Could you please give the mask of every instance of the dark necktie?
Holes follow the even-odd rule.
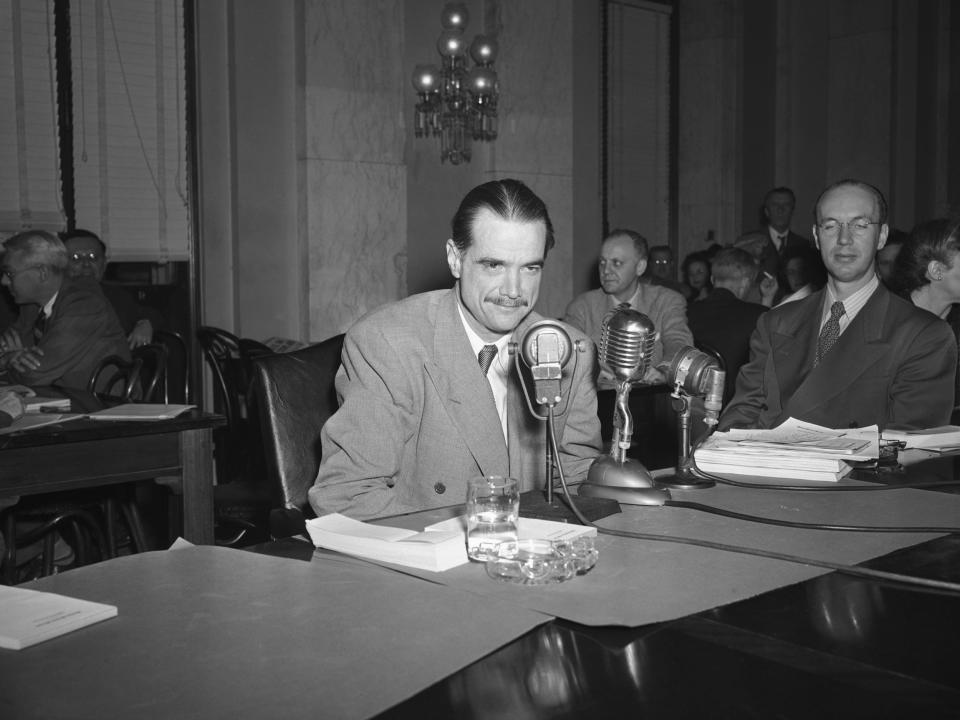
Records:
[[[840,328],[839,324],[840,318],[846,313],[842,301],[835,301],[831,307],[831,313],[830,317],[824,325],[821,331],[818,341],[816,363],[819,364],[828,351],[833,347],[840,335]]]
[[[482,374],[486,376],[493,361],[497,354],[498,350],[496,345],[486,345],[478,352],[478,361]]]
[[[42,338],[45,331],[47,318],[44,311],[41,309],[35,320],[33,332],[35,342],[38,343]]]

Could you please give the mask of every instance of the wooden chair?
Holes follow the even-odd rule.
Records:
[[[324,423],[339,408],[333,382],[339,367],[344,336],[340,334],[317,344],[292,352],[260,357],[254,360],[256,377],[254,392],[259,410],[267,471],[278,506],[270,512],[270,533],[275,539],[305,533],[305,520],[314,516],[307,499],[307,494],[316,477],[321,458],[320,431]]]
[[[131,351],[132,359],[140,361],[139,381],[131,396],[140,402],[149,403],[166,403],[168,349],[165,345],[158,343],[151,343],[136,348]]]
[[[143,362],[139,357],[126,360],[116,355],[111,355],[103,359],[93,371],[88,381],[87,390],[105,402],[132,402],[139,382],[141,369]]]
[[[166,370],[163,380],[163,403],[191,404],[192,390],[190,360],[190,352],[187,341],[180,333],[164,330],[155,330],[154,335],[154,342],[163,345],[167,351]]]

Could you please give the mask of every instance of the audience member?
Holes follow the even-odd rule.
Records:
[[[733,396],[737,374],[749,358],[750,337],[756,326],[757,320],[767,309],[764,305],[743,301],[753,282],[756,272],[756,264],[751,255],[740,248],[728,248],[718,252],[712,261],[711,270],[713,288],[705,300],[690,304],[687,309],[689,326],[697,345],[717,351],[723,360],[725,369],[724,403],[728,403]]]
[[[105,243],[95,234],[87,230],[77,229],[71,232],[61,234],[61,238],[66,246],[70,261],[67,273],[72,277],[86,277],[93,278],[101,285],[101,289],[117,314],[131,349],[152,342],[154,330],[162,323],[159,311],[140,305],[136,300],[124,287],[115,284],[103,283],[103,278],[107,263],[107,252]]]
[[[452,221],[452,237],[446,243],[447,263],[455,280],[454,288],[415,295],[372,311],[347,331],[336,384],[342,407],[322,427],[322,464],[308,498],[318,514],[340,512],[362,519],[462,503],[469,478],[478,475],[509,475],[520,479],[521,491],[544,487],[546,438],[545,423],[531,415],[508,346],[542,317],[532,310],[538,297],[544,260],[555,239],[545,203],[519,180],[505,179],[482,184],[466,194]],[[594,346],[577,329],[567,328],[575,351],[563,370],[563,400],[554,411],[559,450],[557,458],[570,482],[581,482],[601,448],[595,384],[596,362]]]
[[[682,264],[683,279],[689,290],[688,301],[692,302],[705,299],[709,295],[711,288],[711,277],[710,256],[703,251],[688,254]]]
[[[686,301],[681,294],[666,287],[639,282],[647,265],[648,251],[646,239],[632,230],[618,229],[610,232],[601,245],[599,268],[601,288],[589,291],[575,298],[567,307],[564,320],[585,333],[598,345],[600,340],[603,320],[613,310],[623,304],[648,316],[656,328],[658,335],[651,360],[651,367],[644,379],[648,382],[662,382],[665,376],[663,371],[680,349],[693,344],[693,338],[686,323]],[[613,386],[612,379],[604,370],[600,377],[601,387]]]
[[[649,260],[646,269],[641,278],[641,282],[668,288],[681,294],[688,301],[693,295],[692,288],[676,279],[676,266],[673,252],[668,245],[658,245],[649,248],[647,255]]]
[[[92,373],[102,359],[113,354],[129,359],[129,350],[115,313],[92,278],[71,278],[67,276],[68,257],[65,246],[55,235],[41,230],[31,230],[17,234],[4,242],[2,282],[11,292],[20,309],[18,320],[0,336],[0,370],[5,370],[10,380],[30,386],[58,385],[75,388],[85,388]]]
[[[955,340],[960,340],[960,284],[960,225],[959,221],[942,218],[920,223],[912,231],[896,257],[891,282],[903,296],[916,306],[946,320],[953,330]],[[960,373],[958,373],[954,403],[955,407],[960,405]]]
[[[812,248],[798,248],[787,252],[784,257],[784,270],[787,286],[787,294],[780,299],[779,305],[804,298],[823,287],[826,281],[825,272],[822,261]]]
[[[888,234],[886,202],[879,190],[864,182],[846,179],[827,187],[818,198],[813,231],[829,276],[825,288],[804,299],[778,307],[761,316],[751,339],[751,357],[738,376],[735,398],[721,415],[719,428],[771,428],[792,417],[832,428],[869,427],[927,428],[944,424],[950,419],[958,350],[947,324],[888,291],[876,278],[875,251],[883,246]]]
[[[897,229],[891,228],[886,244],[878,250],[876,259],[878,275],[883,283],[887,285],[888,289],[895,290],[892,286],[895,262],[902,247],[907,238],[907,234]]]

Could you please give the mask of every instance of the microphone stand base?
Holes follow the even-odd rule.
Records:
[[[715,481],[700,477],[689,471],[681,471],[673,474],[655,477],[655,482],[656,486],[672,489],[687,490],[703,489],[715,486]]]
[[[538,490],[532,490],[520,494],[520,516],[532,518],[579,524],[579,520],[570,508],[566,496],[554,490],[552,502],[547,502],[544,491]],[[615,500],[603,498],[597,498],[578,496],[573,501],[584,517],[591,522],[621,512],[620,504]]]

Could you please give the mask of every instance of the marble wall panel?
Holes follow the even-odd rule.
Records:
[[[406,214],[405,169],[399,166],[346,162],[307,160],[307,173],[309,192],[308,203],[310,339],[320,340],[343,331],[369,310],[406,295]]]
[[[308,157],[328,158],[366,162],[402,163],[409,70],[403,66],[403,0],[365,0],[361,2],[346,0],[310,0],[306,3],[304,48],[305,108]]]

